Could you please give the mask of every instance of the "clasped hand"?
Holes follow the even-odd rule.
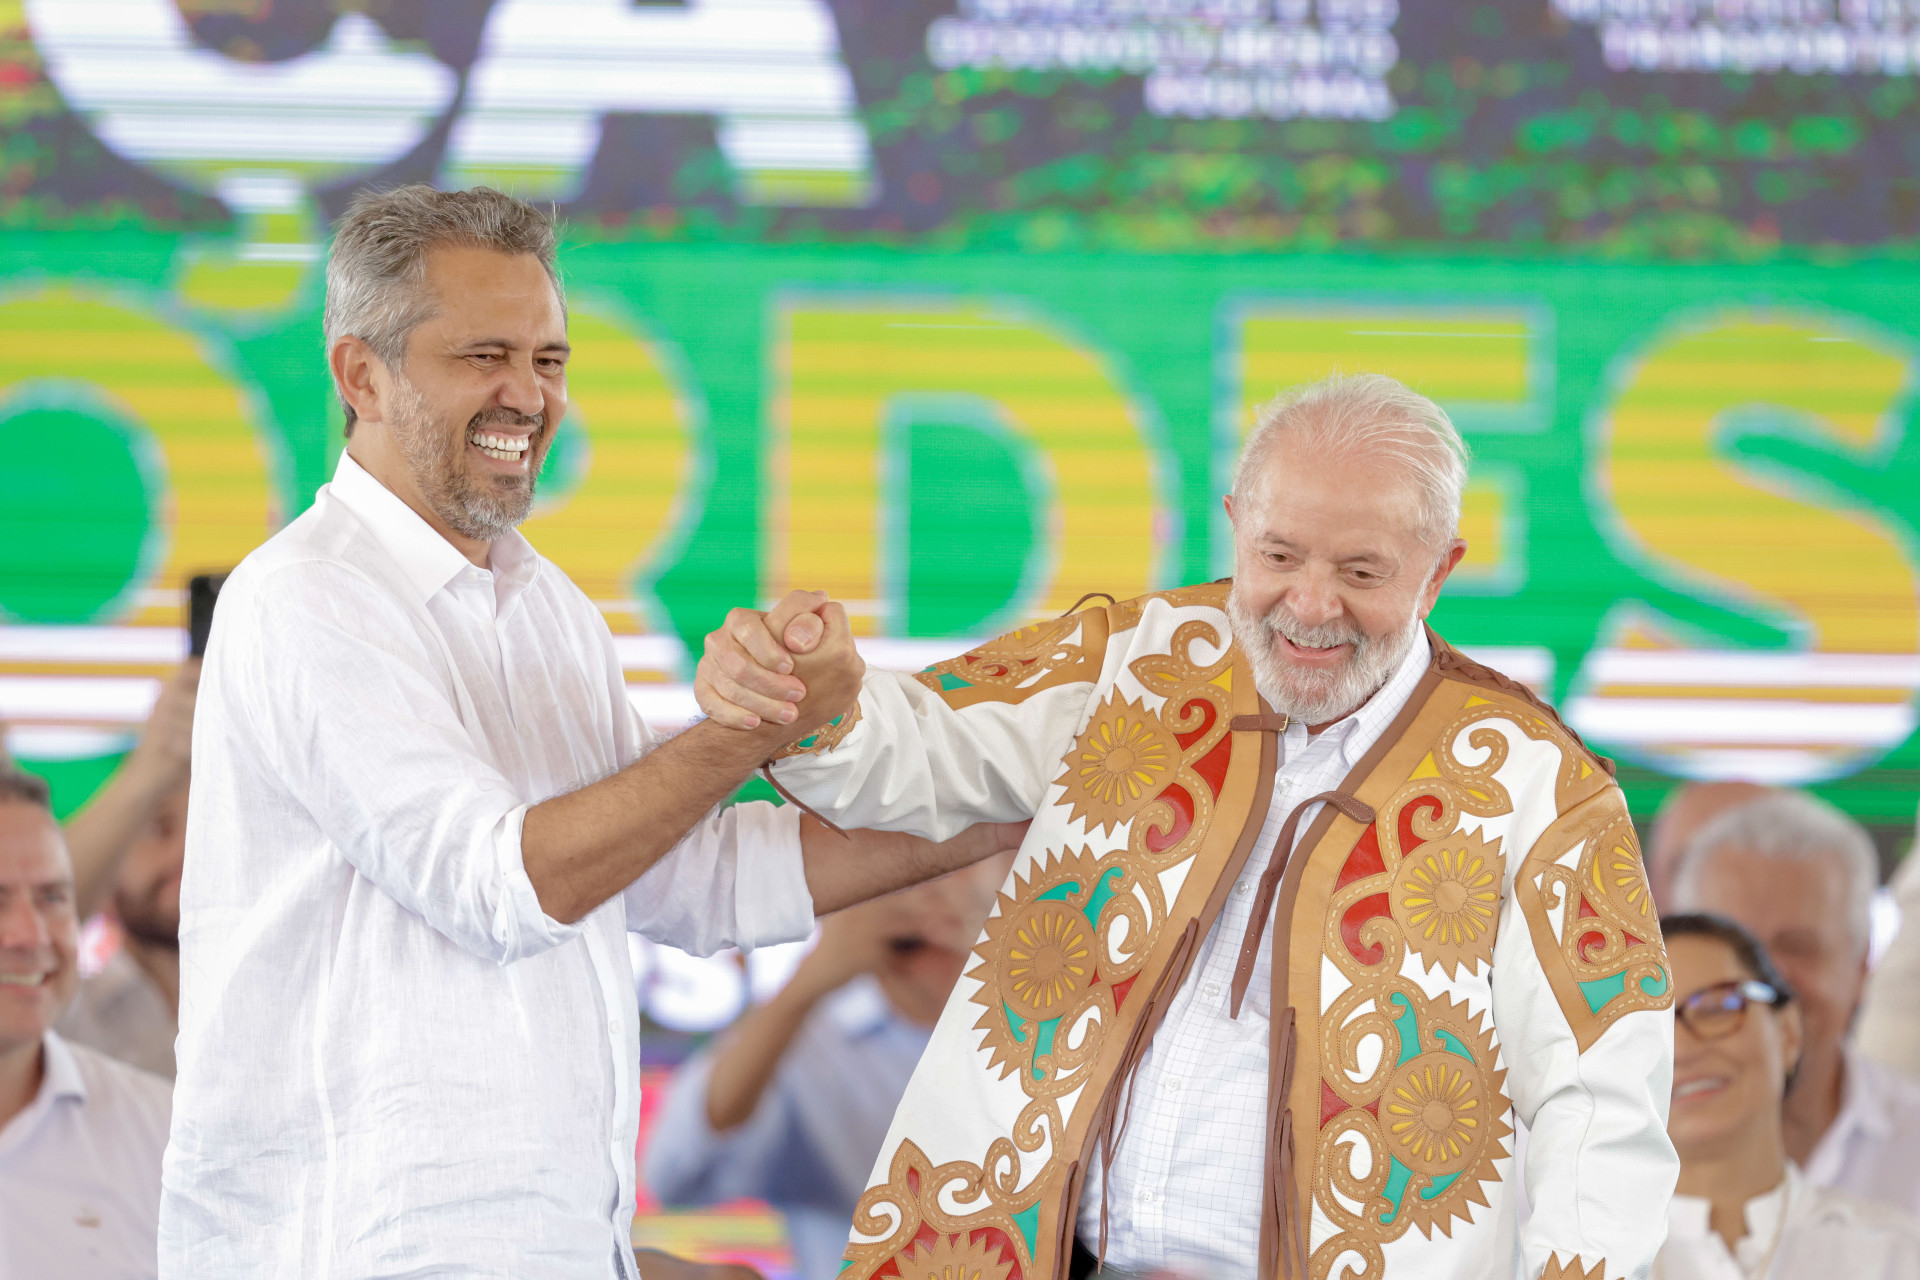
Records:
[[[701,708],[713,722],[732,728],[751,731],[786,742],[801,738],[846,711],[858,697],[866,665],[855,647],[845,609],[822,592],[794,591],[768,611],[733,608],[722,626],[709,634],[696,672],[695,695]]]

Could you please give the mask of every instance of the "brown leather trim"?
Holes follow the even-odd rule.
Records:
[[[1246,737],[1257,739],[1260,751],[1254,790],[1246,819],[1233,850],[1200,912],[1188,923],[1192,945],[1183,937],[1136,1028],[1151,1026],[1137,1044],[1141,1058],[1164,1014],[1166,1006],[1184,983],[1202,940],[1224,907],[1224,903],[1257,842],[1271,802],[1278,757],[1277,740],[1268,733],[1237,731],[1243,734],[1235,749],[1239,750]],[[1136,1043],[1130,1039],[1126,1056],[1110,1077],[1106,1091],[1090,1121],[1080,1158],[1073,1162],[1067,1184],[1067,1198],[1062,1210],[1061,1246],[1053,1271],[1053,1280],[1067,1280],[1071,1259],[1071,1243],[1076,1229],[1089,1155],[1104,1134],[1139,1062],[1133,1058]],[[1234,665],[1235,679],[1251,682],[1251,676],[1241,664]],[[1163,995],[1167,998],[1156,1012],[1154,1005]],[[1261,712],[1270,711],[1261,701]]]
[[[1491,668],[1474,662],[1441,638],[1431,627],[1427,626],[1425,631],[1433,656],[1432,668],[1445,676],[1467,684],[1495,690],[1522,701],[1562,730],[1588,759],[1611,778],[1615,776],[1616,766],[1612,760],[1595,752],[1580,735],[1563,721],[1554,707],[1534,694],[1528,687]]]
[[[1274,924],[1270,1025],[1268,1135],[1281,1135],[1291,1099],[1283,1095],[1282,1062],[1282,1050],[1294,1048],[1276,1043],[1282,1021],[1291,1010],[1291,964],[1282,944],[1290,946],[1292,923],[1304,868],[1311,858],[1291,856],[1298,850],[1314,851],[1340,812],[1329,803],[1287,854],[1287,863],[1281,881],[1273,919],[1288,922],[1287,930]],[[1299,1250],[1310,1252],[1310,1240],[1291,1243],[1282,1239],[1283,1227],[1300,1228],[1311,1223],[1311,1178],[1295,1179],[1295,1202],[1290,1224],[1282,1224],[1275,1209],[1282,1199],[1280,1153],[1270,1148],[1264,1166],[1259,1280],[1278,1280],[1283,1254]],[[1352,796],[1405,734],[1444,679],[1436,661],[1444,642],[1433,643],[1434,659],[1401,710],[1369,750],[1344,778],[1337,789]]]

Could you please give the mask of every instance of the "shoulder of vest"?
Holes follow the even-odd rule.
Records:
[[[1555,708],[1525,685],[1486,665],[1468,658],[1428,627],[1427,634],[1432,652],[1432,668],[1443,679],[1471,686],[1483,696],[1516,704],[1537,717],[1571,754],[1586,761],[1612,779],[1615,774],[1615,762],[1590,748],[1578,733],[1564,722]]]

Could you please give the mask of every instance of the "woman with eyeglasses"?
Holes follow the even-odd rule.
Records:
[[[1676,1005],[1675,1050],[1669,1133],[1682,1160],[1678,1186],[1670,1208],[1668,1240],[1655,1261],[1653,1280],[1920,1280],[1920,1222],[1896,1209],[1806,1182],[1785,1155],[1780,1105],[1794,1073],[1802,1041],[1801,1020],[1790,990],[1757,940],[1740,925],[1718,916],[1686,913],[1662,919]]]

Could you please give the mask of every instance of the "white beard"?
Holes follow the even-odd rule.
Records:
[[[1417,617],[1384,636],[1370,636],[1348,623],[1334,622],[1311,627],[1300,622],[1284,604],[1278,604],[1264,617],[1254,614],[1241,598],[1236,583],[1226,605],[1234,636],[1252,669],[1257,690],[1273,709],[1300,723],[1311,725],[1330,723],[1353,713],[1384,685],[1405,658],[1420,631]],[[1300,667],[1283,660],[1274,649],[1276,634],[1302,647],[1319,648],[1351,643],[1352,651],[1341,666],[1328,672]]]

